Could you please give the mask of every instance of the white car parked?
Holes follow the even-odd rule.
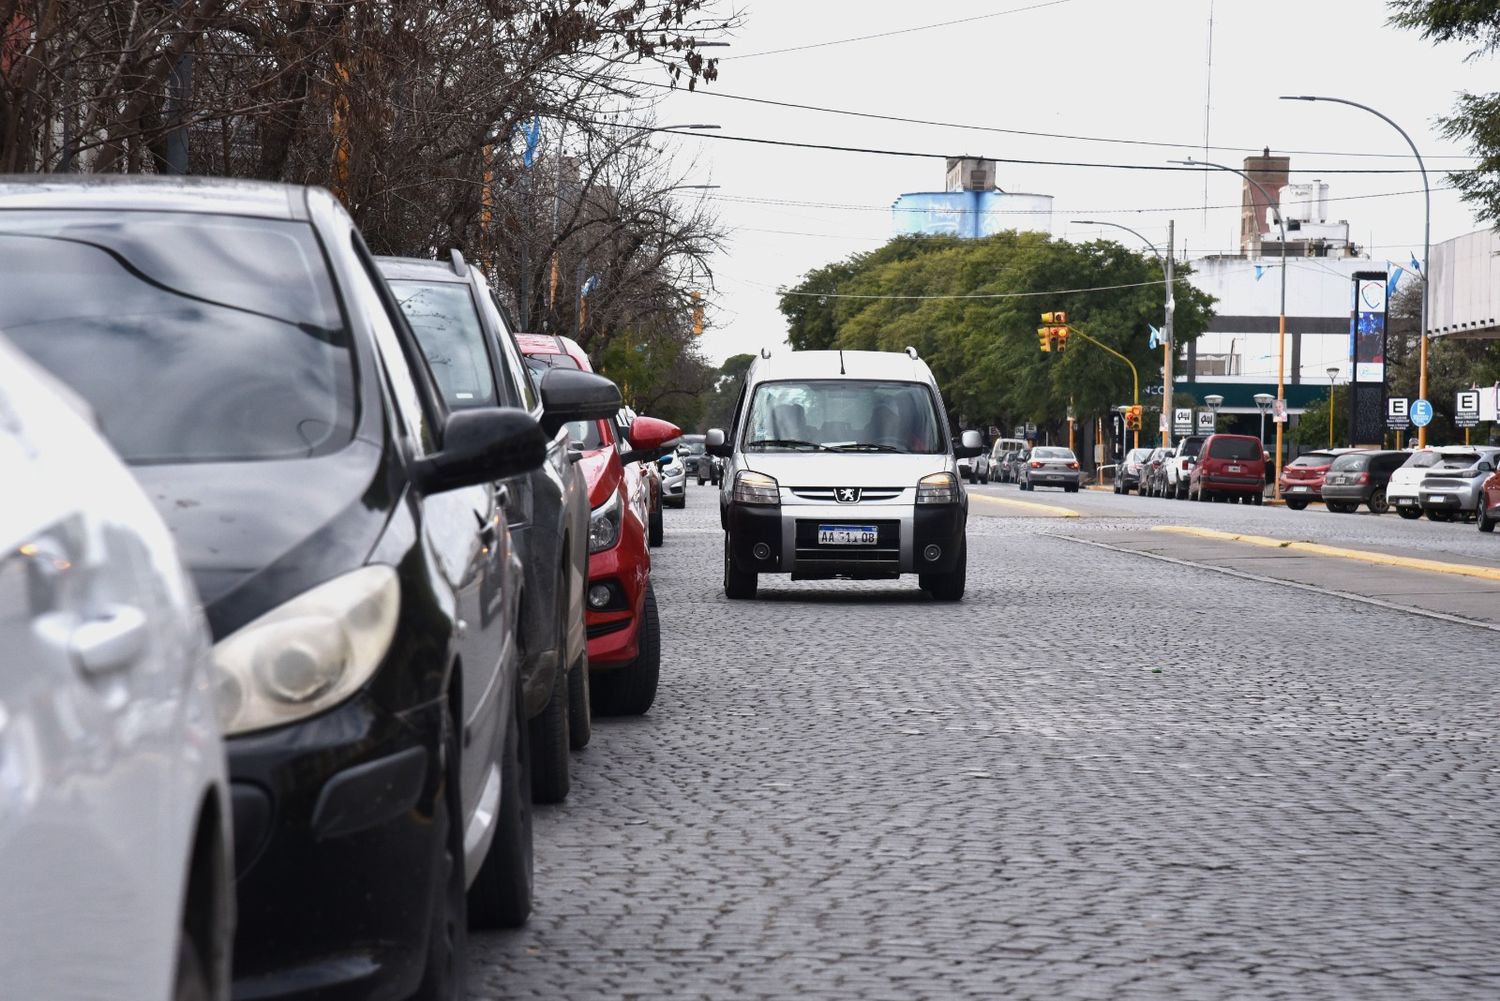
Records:
[[[223,750],[214,711],[208,636],[193,588],[178,563],[172,539],[149,499],[93,428],[83,405],[0,337],[0,505],[0,815],[0,995],[21,999],[109,998],[113,1001],[192,1001],[227,998],[233,915],[231,816]]]

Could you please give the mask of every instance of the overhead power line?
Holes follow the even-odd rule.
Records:
[[[822,48],[919,32],[991,19],[1006,15],[1026,12],[1060,5],[1073,0],[1047,0],[1024,7],[1008,9],[969,17],[870,34],[782,48],[722,57],[720,61],[739,60]]]
[[[692,132],[663,128],[615,123],[616,127],[699,138],[706,140],[731,142],[778,147],[912,158],[943,159],[968,158],[967,154],[944,153],[802,142],[770,138],[727,135],[722,133]],[[1151,164],[1135,164],[1083,161],[1046,160],[1022,158],[983,157],[993,162],[1017,165],[1170,172],[1200,172],[1214,168],[1187,165]],[[1287,174],[1343,175],[1380,174],[1419,174],[1416,168],[1291,168]]]
[[[1071,141],[1146,147],[1170,150],[1208,150],[1220,152],[1256,154],[1264,147],[1214,145],[1205,146],[1201,143],[1177,142],[1059,133],[910,117],[815,105],[737,94],[714,90],[698,89],[693,94],[740,102],[847,117],[989,133]],[[1409,160],[1410,152],[1377,153],[1329,150],[1281,150],[1284,155],[1357,157]],[[629,79],[630,83],[672,91],[682,91],[681,87],[655,81]],[[1473,161],[1473,156],[1458,154],[1434,154],[1425,158],[1430,161],[1447,159]]]

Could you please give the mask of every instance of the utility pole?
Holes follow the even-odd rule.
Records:
[[[1163,373],[1163,398],[1160,425],[1161,447],[1168,448],[1171,443],[1168,415],[1174,397],[1174,356],[1175,352],[1174,331],[1175,296],[1174,273],[1175,233],[1174,220],[1168,220],[1167,250],[1164,260],[1164,270],[1166,290],[1165,303]]]

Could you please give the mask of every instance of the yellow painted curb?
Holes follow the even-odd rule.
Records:
[[[1284,540],[1262,536],[1239,534],[1187,526],[1156,526],[1151,530],[1215,540],[1238,542],[1262,547],[1288,549],[1294,551],[1379,565],[1476,578],[1500,582],[1500,568],[1453,563],[1336,547],[1304,541]]]
[[[971,493],[967,496],[972,500],[979,500],[997,504],[1031,511],[1061,518],[1079,518],[1081,514],[1070,509],[1057,506],[994,496],[986,494]]]

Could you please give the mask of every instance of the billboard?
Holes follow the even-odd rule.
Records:
[[[1383,383],[1386,340],[1387,285],[1384,273],[1377,278],[1366,277],[1371,273],[1362,272],[1355,275],[1355,304],[1353,313],[1351,354],[1355,383]]]
[[[891,207],[893,235],[941,235],[972,239],[982,238],[1006,230],[1051,232],[1052,196],[989,191],[951,191],[902,194]]]

